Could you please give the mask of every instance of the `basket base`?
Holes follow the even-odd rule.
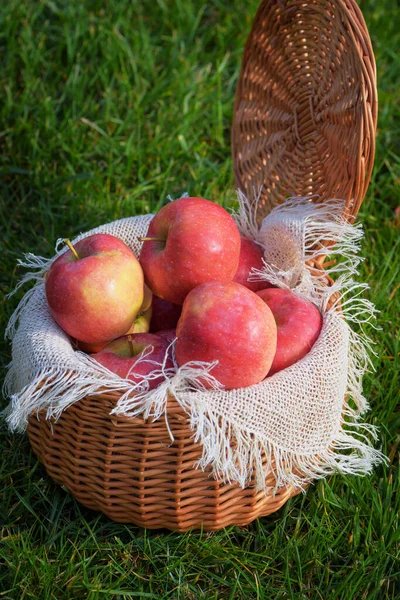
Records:
[[[165,528],[181,532],[196,529],[212,531],[232,525],[245,526],[257,518],[275,512],[290,498],[301,491],[291,487],[283,488],[274,493],[274,479],[272,473],[267,478],[267,494],[250,486],[244,489],[238,485],[216,480],[211,473],[193,467],[203,454],[201,445],[194,442],[186,415],[174,398],[168,399],[168,423],[175,439],[171,444],[164,417],[155,422],[141,418],[131,418],[109,414],[118,398],[117,394],[104,394],[86,397],[65,410],[57,422],[46,420],[44,411],[30,417],[27,431],[32,448],[53,480],[67,489],[77,501],[88,508],[101,511],[115,522],[132,524],[150,529]]]

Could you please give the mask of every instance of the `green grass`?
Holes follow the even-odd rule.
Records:
[[[12,291],[20,275],[15,266],[23,251],[51,257],[56,240],[120,217],[157,210],[168,194],[177,195],[186,191],[229,205],[234,199],[230,138],[234,93],[244,44],[257,7],[258,1],[134,0],[8,0],[0,6],[1,207],[0,211],[1,295]],[[31,451],[26,438],[1,429],[0,500],[0,598],[16,600],[111,599],[143,598],[184,600],[241,599],[394,599],[399,597],[399,480],[398,476],[399,386],[399,226],[395,226],[395,210],[400,204],[400,9],[394,0],[366,0],[360,3],[372,37],[378,68],[380,105],[376,160],[371,184],[359,216],[367,232],[363,246],[364,262],[360,278],[371,285],[369,296],[377,305],[381,330],[373,333],[376,341],[376,372],[365,377],[365,389],[372,407],[367,419],[380,427],[380,445],[391,461],[366,478],[333,476],[312,486],[306,495],[290,500],[280,511],[245,528],[231,527],[213,534],[156,532],[115,524],[105,517],[84,508],[51,481]],[[4,328],[24,290],[1,304],[0,318]],[[2,341],[0,351],[2,375],[10,358],[10,345]]]

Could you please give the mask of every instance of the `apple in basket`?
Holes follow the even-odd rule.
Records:
[[[176,359],[179,366],[191,361],[203,361],[210,362],[218,360],[218,364],[212,369],[211,374],[227,389],[244,387],[258,383],[265,378],[270,369],[276,351],[277,331],[276,324],[271,311],[259,296],[239,283],[233,282],[213,282],[199,285],[189,293],[184,302],[181,316],[177,326]],[[209,386],[204,380],[204,385]]]
[[[142,269],[135,255],[125,243],[116,237],[108,234],[94,234],[79,241],[74,246],[67,240],[68,250],[54,261],[46,275],[45,288],[48,305],[52,315],[61,328],[72,337],[84,343],[97,344],[114,339],[126,333],[132,325],[142,305],[144,280]]]
[[[142,240],[143,244],[139,259],[143,269],[146,282],[154,294],[174,304],[182,304],[190,290],[203,283],[211,281],[231,281],[238,269],[240,250],[240,233],[233,218],[224,208],[213,202],[200,198],[182,198],[171,202],[160,209],[150,223],[147,234]]]
[[[269,306],[274,316],[277,327],[277,350],[268,375],[271,375],[294,364],[308,353],[319,336],[322,325],[322,315],[315,305],[288,290],[274,288],[258,291],[257,295]]]
[[[182,309],[182,305],[177,305],[167,301],[157,296],[153,295],[152,312],[150,327],[150,331],[157,332],[160,330],[176,328],[177,323],[181,314]]]
[[[148,286],[144,283],[144,294],[142,306],[140,308],[130,329],[125,333],[144,333],[149,332],[153,309],[153,295],[151,291]]]
[[[176,329],[174,328],[170,328],[172,329],[159,330],[156,334],[162,337],[163,337],[168,340],[169,343],[171,343],[175,340],[176,336]]]
[[[176,330],[177,329],[173,328],[171,329],[161,330],[157,332],[157,336],[158,335],[166,339],[168,343],[168,349],[169,357],[173,360],[172,356],[173,354],[173,344],[172,344],[176,339]]]
[[[144,284],[144,297],[142,305],[131,327],[126,333],[144,333],[149,331],[150,327],[150,322],[152,314],[152,293],[148,287]],[[71,338],[72,345],[76,348],[87,353],[94,353],[98,352],[106,346],[111,341],[109,340],[99,343],[87,343],[79,341],[75,338]]]
[[[259,290],[272,287],[272,285],[267,281],[249,281],[249,277],[253,268],[261,270],[263,266],[263,251],[260,245],[252,240],[245,237],[241,237],[241,242],[239,262],[238,268],[233,280],[243,285],[254,292],[259,291]]]
[[[174,367],[170,354],[165,358],[169,345],[168,340],[161,336],[149,333],[138,333],[125,335],[111,342],[99,352],[91,355],[96,361],[108,369],[122,378],[130,380],[135,383],[140,383],[148,376],[155,371],[160,370],[165,359],[165,369]],[[149,379],[149,389],[153,389],[165,380],[162,374],[154,379]]]

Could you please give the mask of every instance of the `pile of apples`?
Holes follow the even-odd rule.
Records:
[[[166,205],[153,217],[142,243],[139,261],[123,240],[108,234],[93,234],[73,245],[66,239],[69,249],[53,262],[47,274],[45,284],[47,301],[53,318],[70,337],[76,348],[89,354],[101,364],[118,375],[139,384],[146,377],[152,390],[164,379],[151,374],[162,367],[173,368],[171,342],[175,339],[175,357],[178,367],[192,361],[217,362],[211,373],[226,390],[250,386],[297,362],[307,354],[318,337],[322,326],[322,317],[316,306],[289,291],[275,288],[265,281],[248,281],[252,268],[261,269],[263,265],[263,251],[257,243],[241,236],[233,217],[219,205],[201,198],[181,198]],[[204,387],[212,385],[204,380]]]

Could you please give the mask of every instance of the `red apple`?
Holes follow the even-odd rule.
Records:
[[[48,305],[55,320],[66,333],[84,343],[97,344],[114,339],[126,333],[131,326],[143,302],[143,273],[139,263],[134,254],[124,242],[114,236],[107,234],[94,234],[77,242],[74,248],[68,240],[69,249],[53,262],[47,274],[45,286]]]
[[[277,350],[269,374],[271,375],[294,364],[308,353],[320,334],[322,323],[322,315],[316,306],[310,302],[299,297],[291,291],[276,288],[263,290],[256,293],[270,308],[274,316],[277,327]]]
[[[181,314],[182,306],[180,305],[173,304],[153,294],[152,313],[150,327],[150,331],[155,332],[164,329],[170,329],[175,328]]]
[[[244,237],[241,237],[241,244],[239,262],[238,268],[233,280],[243,285],[254,292],[271,287],[273,285],[266,281],[249,281],[249,277],[253,268],[260,270],[264,267],[263,259],[263,249],[254,241]]]
[[[169,344],[165,338],[154,334],[146,333],[138,333],[123,336],[113,341],[99,352],[91,355],[95,360],[120,377],[131,380],[135,383],[139,383],[143,381],[145,377],[156,370],[160,369],[165,357]],[[149,389],[153,389],[164,381],[163,375],[154,379],[149,380]],[[165,368],[172,368],[173,365],[171,357],[167,357]],[[146,354],[142,361],[143,354]]]
[[[245,387],[258,383],[267,376],[275,354],[277,334],[276,325],[272,313],[264,302],[257,295],[237,282],[211,282],[197,287],[190,292],[184,301],[182,313],[177,327],[176,358],[179,366],[191,361],[219,361],[210,373],[227,389]]]
[[[169,356],[172,361],[172,356],[173,348],[171,344],[176,338],[176,330],[174,327],[173,329],[161,330],[157,332],[157,336],[158,335],[166,339],[168,343],[168,350]]]
[[[149,331],[150,323],[152,312],[152,293],[148,287],[144,283],[144,297],[142,305],[132,325],[126,333],[126,334],[137,333],[145,333]],[[110,340],[101,343],[93,344],[82,342],[75,338],[71,338],[71,341],[74,347],[86,353],[96,353],[103,349],[106,345],[110,343]]]
[[[205,282],[216,281],[226,282],[232,280],[239,264],[240,244],[240,234],[233,218],[228,212],[216,203],[200,198],[181,198],[166,205],[155,215],[150,224],[147,235],[143,240],[143,245],[140,256],[140,262],[144,271],[146,281],[154,294],[174,304],[182,304],[187,294],[195,287]]]
[[[175,340],[176,336],[176,329],[174,328],[170,328],[172,329],[160,330],[157,332],[157,336],[158,335],[165,338],[170,343],[171,343]]]

